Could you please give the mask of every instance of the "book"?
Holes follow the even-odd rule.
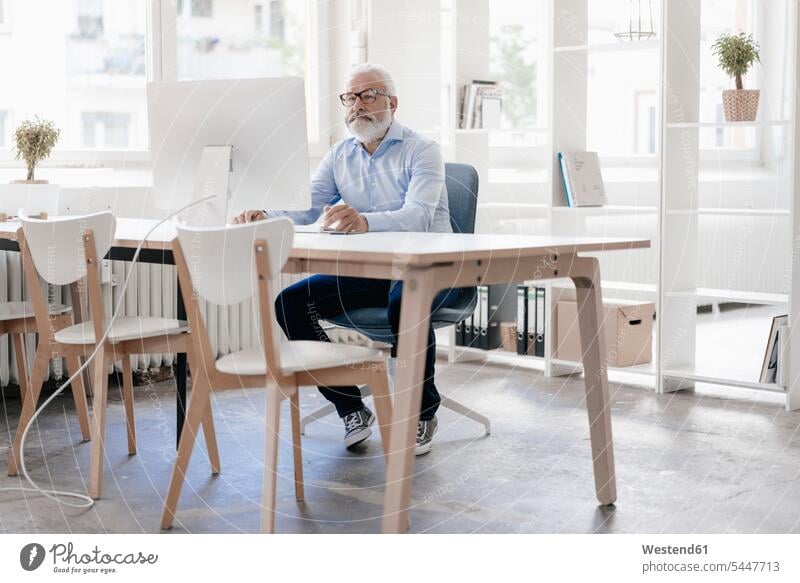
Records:
[[[462,98],[461,120],[460,127],[463,129],[470,129],[480,127],[479,95],[482,88],[492,88],[496,87],[496,81],[474,80],[471,83],[465,86]]]
[[[593,206],[601,206],[607,204],[607,200],[597,152],[558,152],[558,159],[561,170],[566,199],[568,207]]]
[[[479,110],[480,128],[485,129],[500,129],[501,123],[502,99],[502,94],[500,90],[493,86],[479,87],[476,106]]]
[[[762,367],[759,382],[764,383],[777,383],[778,377],[779,358],[781,345],[779,331],[779,327],[788,325],[788,315],[782,315],[773,317],[766,348],[762,363]]]

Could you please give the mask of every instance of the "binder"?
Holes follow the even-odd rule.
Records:
[[[480,295],[473,314],[472,329],[472,335],[470,343],[470,347],[478,348],[480,341]]]
[[[464,346],[464,334],[463,336],[464,328],[464,321],[458,321],[455,326],[455,344],[458,346]]]
[[[488,350],[489,348],[488,336],[489,314],[489,287],[484,285],[478,287],[479,319],[479,342],[478,347],[484,350]]]
[[[526,354],[532,355],[535,354],[536,334],[536,316],[537,312],[536,307],[537,287],[529,287],[527,297],[527,309],[528,313],[527,326],[527,350]]]
[[[536,329],[534,354],[537,356],[544,357],[545,351],[545,313],[546,289],[543,287],[536,287]]]
[[[492,350],[500,347],[502,343],[500,328],[500,324],[504,317],[504,301],[508,292],[508,286],[503,284],[487,285],[488,297],[487,328],[487,349]]]
[[[523,355],[527,353],[527,322],[528,318],[527,303],[527,296],[528,290],[527,286],[521,285],[517,287],[517,314],[516,318],[517,332],[517,354]]]
[[[463,338],[463,346],[467,347],[471,346],[473,336],[472,331],[473,315],[471,315],[464,321]]]

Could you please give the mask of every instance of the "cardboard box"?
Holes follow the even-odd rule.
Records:
[[[652,358],[652,334],[655,309],[654,303],[610,303],[603,306],[602,326],[604,330],[607,354],[605,358],[601,358],[601,362],[610,366],[621,367],[650,362]],[[557,305],[556,318],[556,358],[571,361],[582,361],[582,353],[577,315],[577,301],[559,301]]]

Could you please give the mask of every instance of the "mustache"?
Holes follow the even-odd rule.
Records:
[[[370,114],[363,110],[360,110],[348,115],[347,119],[348,123],[350,123],[357,119],[363,119],[368,120],[374,122],[378,119],[372,114]]]

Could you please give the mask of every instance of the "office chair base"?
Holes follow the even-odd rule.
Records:
[[[489,418],[467,407],[461,403],[445,395],[441,395],[441,406],[483,425],[486,437],[491,434],[491,422]],[[335,412],[335,408],[333,404],[328,403],[302,418],[300,422],[301,434],[306,435],[306,427],[312,423],[329,415]],[[360,388],[363,398],[372,395],[368,386],[362,386]]]

